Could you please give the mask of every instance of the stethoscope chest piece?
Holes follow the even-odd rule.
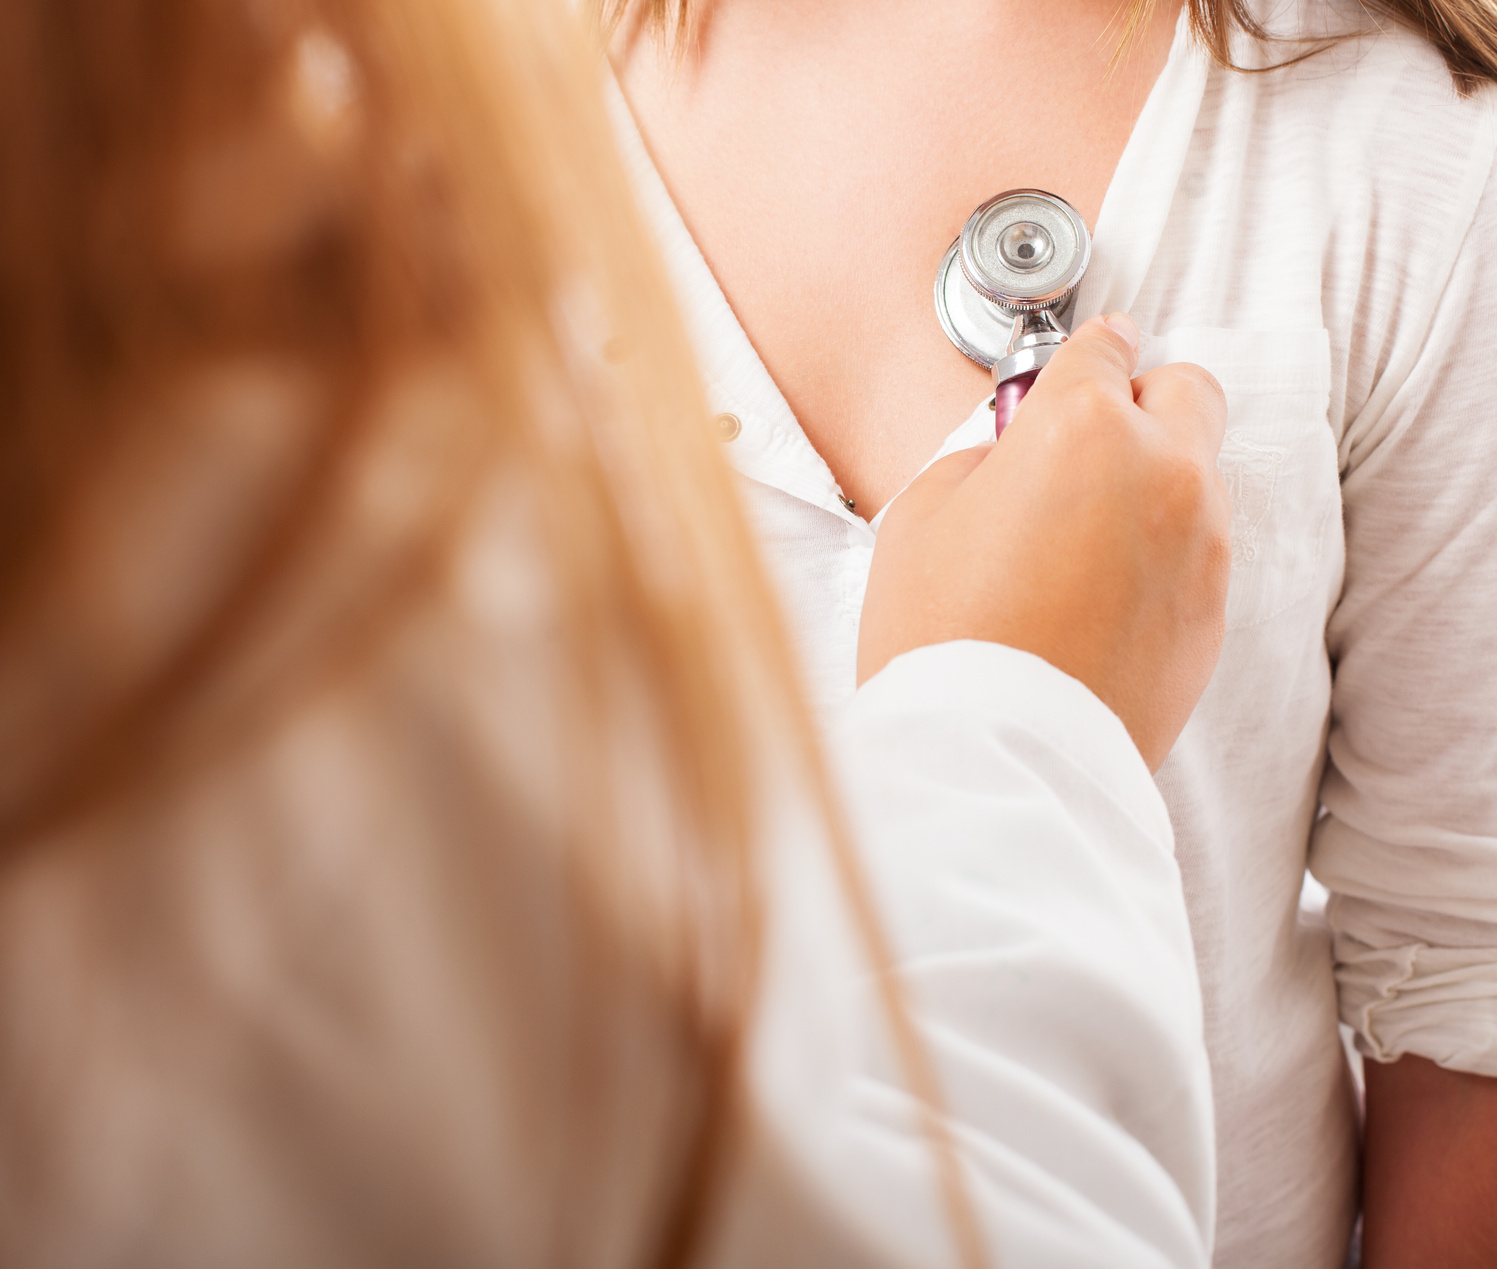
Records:
[[[960,266],[959,240],[953,242],[945,254],[937,274],[935,290],[936,311],[942,328],[954,346],[971,360],[989,369],[1004,356],[1013,326],[1013,317],[983,299],[965,278]]]
[[[1007,394],[1012,408],[1065,337],[1065,321],[1090,259],[1091,239],[1082,217],[1066,201],[1042,190],[1010,190],[980,204],[941,260],[934,285],[937,316],[948,338],[964,355],[993,371],[998,404],[1003,405],[1005,383],[1014,385]],[[999,408],[998,432],[1006,421]]]
[[[1090,256],[1090,236],[1080,215],[1064,200],[1039,190],[1013,190],[987,200],[972,213],[957,241],[958,257],[964,278],[984,300],[1011,314],[1045,308],[1054,309],[1072,295],[1085,272]]]

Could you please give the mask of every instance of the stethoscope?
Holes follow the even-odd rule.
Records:
[[[962,353],[993,372],[996,435],[1000,437],[1038,374],[1069,335],[1065,323],[1090,258],[1091,240],[1085,223],[1073,207],[1055,195],[1029,188],[1004,192],[979,205],[941,261],[934,286],[937,314],[947,336]]]

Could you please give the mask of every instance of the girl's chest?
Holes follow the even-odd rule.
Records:
[[[1165,5],[1123,63],[1109,70],[1115,39],[1104,35],[1110,11],[1087,0],[1067,0],[1042,12],[1019,4],[830,6],[779,16],[752,0],[716,7],[697,48],[679,62],[642,40],[619,67],[623,86],[666,185],[741,324],[810,439],[861,514],[872,515],[907,481],[987,390],[987,374],[949,345],[933,314],[932,291],[937,265],[974,205],[1002,189],[1028,185],[1060,193],[1093,225],[1134,123],[1169,51],[1174,16]]]

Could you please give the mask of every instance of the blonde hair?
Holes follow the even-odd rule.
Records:
[[[686,336],[636,218],[597,93],[598,64],[562,6],[523,0],[118,0],[30,0],[0,7],[0,687],[17,705],[0,725],[0,842],[13,858],[77,819],[185,777],[354,665],[441,582],[481,492],[509,472],[525,489],[576,709],[559,702],[579,795],[566,828],[579,912],[591,923],[596,993],[608,993],[612,961],[637,955],[609,918],[621,809],[610,798],[620,700],[642,695],[661,745],[692,898],[682,896],[662,973],[700,1088],[651,1261],[674,1266],[691,1257],[729,1144],[740,1050],[757,970],[759,907],[754,842],[765,743],[780,743],[820,801],[857,925],[877,965],[898,1049],[939,1151],[942,1180],[966,1264],[982,1262],[929,1060],[917,1042],[823,765],[779,621],[712,430]],[[154,475],[192,428],[162,403],[201,370],[242,361],[272,362],[309,384],[307,415],[278,463],[274,494],[242,531],[229,564],[148,643],[122,651],[80,597],[97,584],[101,490],[126,482],[128,514],[151,503]],[[454,366],[481,408],[431,406],[392,424],[388,398],[430,365]],[[403,481],[395,511],[370,530],[368,488],[393,462]]]

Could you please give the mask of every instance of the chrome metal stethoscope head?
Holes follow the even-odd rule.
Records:
[[[1065,334],[1059,323],[1067,314],[1090,260],[1091,238],[1082,217],[1064,200],[1043,190],[1010,190],[987,200],[974,211],[940,263],[936,279],[935,298],[939,322],[954,345],[968,357],[989,368],[1039,346],[1058,344]],[[1017,363],[999,369],[1024,373]],[[1037,360],[1033,355],[1019,359],[1026,364]],[[1037,369],[1047,357],[1027,369]]]
[[[1035,189],[1010,190],[984,202],[972,213],[957,240],[962,276],[983,299],[1012,314],[1046,308],[1055,309],[1070,297],[1082,279],[1090,259],[1091,241],[1085,223],[1075,209],[1057,196]]]

